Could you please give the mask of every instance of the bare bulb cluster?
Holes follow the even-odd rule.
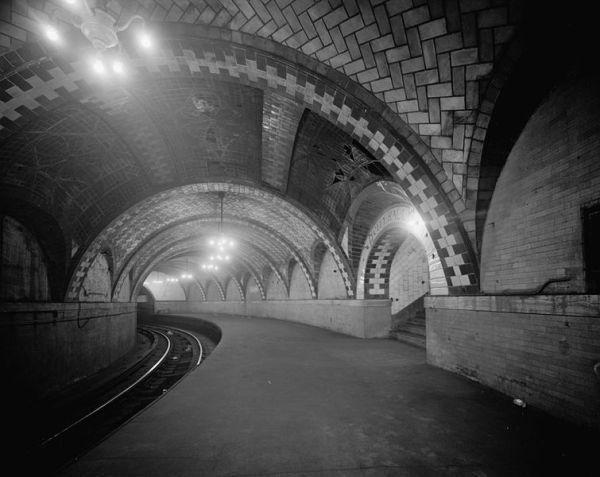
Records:
[[[208,245],[218,251],[221,252],[231,249],[235,246],[235,242],[232,239],[222,236],[221,237],[208,239]]]
[[[87,59],[91,71],[97,76],[102,77],[113,75],[124,77],[128,75],[128,70],[124,61],[116,54],[103,53],[109,50],[98,51],[98,52]],[[43,23],[40,25],[43,36],[50,42],[58,46],[64,46],[65,42],[63,37],[57,27],[50,23]],[[154,42],[150,33],[142,27],[136,32],[135,36],[137,44],[142,50],[151,51],[154,46]],[[84,0],[63,0],[64,3],[73,8],[82,7]]]

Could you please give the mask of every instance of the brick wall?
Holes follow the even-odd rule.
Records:
[[[430,363],[469,377],[558,416],[584,424],[600,428],[600,381],[593,371],[594,364],[600,361],[600,302],[598,296],[583,295],[575,296],[554,295],[530,297],[519,296],[429,297],[425,300],[427,319],[427,358]]]
[[[253,277],[249,279],[246,288],[246,301],[258,301],[262,300],[261,294],[257,284]]]
[[[44,301],[50,298],[47,269],[44,255],[40,246],[35,238],[21,223],[5,215],[1,220],[0,242],[1,246],[0,291],[0,301],[20,301],[25,300]]]
[[[226,300],[229,301],[238,301],[241,299],[239,290],[237,287],[236,282],[232,279],[230,279],[227,285],[226,292]]]
[[[395,314],[420,297],[429,291],[429,267],[426,254],[424,249],[420,242],[412,235],[409,234],[396,253],[391,264],[389,292],[389,296],[391,300],[391,313]]]
[[[345,299],[347,296],[345,286],[341,274],[331,253],[327,251],[324,256],[319,270],[318,295],[318,299]]]
[[[465,163],[468,156],[479,152],[480,139],[485,130],[487,116],[476,122],[480,95],[495,61],[504,52],[504,45],[512,38],[522,10],[521,2],[495,1],[428,1],[376,0],[368,1],[310,0],[193,2],[166,0],[112,0],[106,3],[108,12],[123,22],[134,12],[153,22],[178,22],[182,24],[210,25],[261,38],[266,38],[294,49],[336,69],[361,85],[389,107],[390,111],[397,114],[418,134],[461,193],[466,186]],[[0,4],[0,53],[15,48],[34,37],[40,30],[33,18],[44,18],[55,11],[60,2],[14,0]],[[58,18],[67,18],[71,15],[59,9]]]
[[[267,300],[279,300],[288,299],[287,294],[285,288],[283,284],[277,275],[274,273],[269,276],[266,286],[266,290]]]
[[[585,292],[585,284],[582,253],[582,234],[580,208],[591,201],[600,199],[600,79],[597,75],[573,79],[554,90],[533,115],[511,151],[497,184],[492,200],[484,229],[481,265],[482,289],[487,292],[496,293],[508,290],[523,290],[536,288],[551,278],[571,277],[571,281],[553,284],[547,290],[570,292]]]
[[[103,253],[98,253],[85,277],[79,296],[79,301],[90,301],[94,302],[105,301],[111,301],[111,275],[107,258]]]
[[[125,302],[130,301],[131,291],[131,284],[128,276],[123,279],[123,285],[119,289],[118,294],[112,300],[120,302]]]
[[[214,280],[209,282],[208,282],[205,289],[206,293],[206,300],[209,301],[222,301],[222,298],[217,284]]]
[[[193,283],[192,283],[188,291],[188,300],[191,301],[201,301],[205,300],[204,294],[203,293],[201,289],[197,284]]]
[[[156,313],[165,314],[200,313],[204,316],[212,314],[236,315],[240,316],[269,318],[302,323],[308,325],[315,326],[362,338],[387,338],[390,330],[390,306],[388,301],[384,300],[259,300],[261,301],[181,302],[164,301],[155,303]]]
[[[0,305],[0,317],[4,325],[0,337],[0,371],[12,393],[22,391],[27,399],[40,398],[70,383],[93,373],[107,366],[126,353],[136,344],[136,303],[5,303]]]
[[[311,294],[310,290],[309,285],[306,278],[299,265],[295,264],[291,274],[290,280],[290,284],[289,299],[311,299]]]

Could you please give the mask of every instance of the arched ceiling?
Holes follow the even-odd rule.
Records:
[[[100,248],[110,245],[119,271],[140,273],[159,256],[163,264],[174,259],[175,242],[182,241],[177,253],[194,258],[199,253],[185,237],[203,237],[214,224],[218,208],[207,184],[226,184],[225,216],[238,236],[248,233],[247,269],[282,268],[282,263],[293,256],[311,274],[310,250],[316,240],[324,240],[337,259],[351,292],[353,273],[334,238],[341,229],[352,201],[370,181],[392,179],[427,220],[451,288],[466,290],[477,285],[477,265],[466,235],[474,231],[473,207],[469,209],[467,175],[467,158],[482,142],[488,120],[479,112],[479,97],[493,64],[511,35],[519,12],[501,2],[337,1],[270,0],[266,1],[209,0],[199,1],[96,1],[122,23],[134,13],[144,16],[163,37],[152,56],[140,55],[124,34],[122,40],[132,74],[124,81],[99,81],[76,55],[36,42],[40,21],[52,13],[65,20],[72,16],[59,1],[12,2],[6,25],[0,24],[6,52],[0,60],[0,186],[13,197],[54,216],[72,253],[67,296],[74,296],[88,264]],[[354,184],[335,184],[349,159],[370,163],[350,176]],[[307,179],[301,161],[316,164],[319,181]],[[60,25],[76,45],[83,43],[68,23]],[[468,274],[458,270],[464,264],[471,264]]]
[[[270,269],[281,277],[285,276],[289,260],[293,258],[300,263],[308,281],[314,286],[312,271],[312,250],[316,242],[323,242],[334,256],[340,269],[345,271],[348,294],[352,295],[353,281],[344,257],[334,239],[309,211],[277,194],[251,186],[226,183],[203,183],[174,188],[145,199],[119,216],[96,238],[81,257],[73,276],[68,294],[74,297],[81,285],[82,279],[96,254],[108,244],[113,257],[115,282],[113,295],[118,296],[125,277],[131,280],[135,290],[148,273],[164,264],[183,257],[186,261],[195,263],[194,276],[203,274],[197,265],[212,253],[207,240],[219,233],[219,229],[236,243],[226,274],[240,275],[249,271],[259,282],[264,269]],[[223,192],[223,223],[220,222],[221,192]],[[223,275],[225,268],[216,275]]]
[[[132,14],[137,14],[149,21],[218,27],[232,32],[268,39],[301,52],[343,73],[383,101],[392,112],[397,114],[421,137],[464,197],[468,189],[466,165],[471,153],[480,154],[489,115],[479,110],[481,96],[484,92],[495,61],[502,56],[506,44],[512,37],[522,15],[521,2],[468,0],[436,1],[402,0],[212,0],[208,1],[170,0],[96,0],[123,25]],[[61,1],[30,1],[18,14],[35,18],[50,13],[66,19],[72,16]]]

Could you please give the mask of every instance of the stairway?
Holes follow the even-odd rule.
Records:
[[[426,331],[424,303],[423,296],[410,304],[393,317],[393,322],[397,323],[390,332],[390,338],[425,349],[426,345]]]

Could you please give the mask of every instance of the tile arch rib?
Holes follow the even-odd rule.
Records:
[[[153,255],[152,260],[160,255],[161,257],[155,269],[161,269],[170,268],[175,269],[176,273],[180,273],[186,271],[190,271],[189,268],[176,268],[175,262],[179,259],[184,258],[188,261],[196,262],[193,256],[199,252],[194,246],[193,240],[188,242],[184,239],[173,243],[171,246],[165,247],[159,252]],[[213,272],[203,272],[196,269],[195,275],[210,273],[223,277],[226,282],[228,276],[234,276],[241,271],[254,271],[263,264],[246,255],[242,255],[242,258],[229,263],[223,263],[219,264],[219,270],[217,273]],[[194,267],[199,264],[193,263]]]
[[[359,264],[357,284],[357,298],[367,298],[367,284],[372,284],[375,290],[384,290],[373,293],[374,297],[385,296],[385,287],[377,287],[377,283],[385,283],[386,271],[389,278],[389,268],[391,261],[394,243],[393,236],[389,237],[390,232],[396,233],[401,229],[403,233],[413,235],[422,245],[427,255],[430,281],[430,294],[435,295],[448,295],[449,291],[445,272],[442,267],[439,256],[431,238],[431,232],[427,224],[415,228],[413,224],[415,211],[412,207],[389,207],[382,213],[370,230],[364,242]],[[390,257],[389,262],[383,262]]]
[[[79,264],[71,278],[70,292],[67,299],[79,288],[90,264],[90,260],[95,254],[100,244],[112,239],[122,248],[134,249],[133,245],[137,239],[130,237],[139,232],[135,220],[146,220],[145,215],[153,204],[164,204],[168,198],[176,198],[199,193],[224,191],[228,193],[244,194],[270,203],[277,200],[281,205],[280,210],[285,212],[287,220],[294,220],[298,227],[302,226],[306,233],[311,233],[313,238],[320,237],[330,249],[340,270],[346,266],[338,245],[327,233],[322,230],[312,217],[289,201],[283,196],[256,187],[229,183],[200,183],[179,187],[161,192],[145,200],[138,203],[112,222],[105,229],[88,248],[80,259]],[[314,280],[309,268],[310,257],[293,246],[286,247],[294,254],[311,285],[315,289]],[[278,237],[278,243],[291,243],[292,238],[283,235],[278,231],[264,224],[260,224],[261,228],[269,231],[271,237]],[[347,289],[353,285],[348,271],[344,275]],[[154,226],[156,221],[152,218]]]
[[[221,51],[230,52],[222,62],[215,53],[216,40],[212,40],[211,51],[204,51],[198,43],[184,38],[176,46],[177,50],[162,50],[163,58],[153,57],[151,66],[138,58],[137,66],[148,73],[175,75],[218,74],[220,78],[226,76],[264,87],[276,89],[301,101],[312,110],[338,125],[353,136],[381,161],[409,193],[414,204],[425,218],[434,223],[436,228],[434,240],[448,272],[447,279],[451,292],[457,294],[476,290],[478,282],[478,266],[474,252],[459,216],[464,210],[459,193],[421,139],[398,117],[364,90],[350,82],[339,73],[325,69],[328,75],[340,80],[339,84],[325,79],[303,66],[299,68],[272,55],[268,58],[285,71],[285,76],[280,76],[277,68],[262,70],[257,64],[250,61],[237,64],[237,55],[231,55],[230,46],[221,44]],[[76,96],[82,96],[78,83],[86,82],[86,74],[82,73],[80,64],[67,76],[66,82],[70,85],[66,89]],[[458,275],[452,274],[451,264],[457,261],[470,266],[471,272]],[[20,115],[15,109],[22,106],[30,110],[29,105],[19,104],[9,111],[10,121],[16,124]],[[276,52],[287,51],[284,47],[262,40],[260,45]],[[295,55],[304,65],[313,63],[316,70],[323,71],[323,66],[309,59]],[[190,36],[182,25],[176,25],[180,36]],[[447,246],[449,236],[456,246]],[[249,48],[241,43],[235,48]],[[267,55],[264,50],[258,55]]]
[[[196,287],[197,286],[200,292],[201,298],[202,296],[202,301],[206,301],[206,293],[204,288],[201,282],[195,277],[194,276],[193,283]],[[189,302],[189,297],[188,300]]]
[[[171,232],[174,227],[190,224],[193,231],[196,226],[214,222],[214,217],[190,217],[183,221],[179,221],[164,228],[147,240],[143,242],[122,267],[119,277],[113,289],[113,296],[118,296],[125,279],[144,253],[147,253],[148,247],[162,247],[161,250],[169,246],[164,244],[172,240]],[[280,244],[286,251],[286,255],[291,251],[298,260],[301,260],[299,252],[283,237],[272,231],[268,230],[263,226],[254,222],[236,219],[228,222],[229,223],[239,224],[244,227],[251,227],[256,229],[261,233],[266,233],[274,241]],[[252,253],[261,257],[264,262],[270,266],[275,274],[283,281],[283,278],[278,268],[271,258],[260,248],[252,247]],[[195,240],[198,242],[205,236],[201,235],[191,236],[187,233],[185,240]],[[274,247],[265,241],[266,246],[272,251]],[[247,242],[242,240],[242,244]],[[157,240],[157,244],[152,242]]]
[[[225,71],[233,77],[252,76],[266,80],[267,86],[271,80],[275,87],[286,88],[286,93],[301,98],[308,108],[332,122],[353,136],[390,170],[403,187],[410,193],[412,201],[422,214],[437,226],[437,247],[447,249],[439,253],[444,257],[458,256],[458,262],[471,264],[475,272],[464,275],[456,276],[449,270],[448,282],[450,287],[457,293],[476,288],[478,267],[469,241],[464,231],[458,215],[450,202],[449,196],[456,199],[460,196],[439,165],[432,157],[427,160],[427,149],[412,131],[404,131],[408,136],[395,135],[387,119],[397,122],[399,118],[382,118],[386,115],[379,116],[379,125],[370,124],[377,121],[376,114],[371,111],[371,121],[365,118],[369,115],[358,112],[358,120],[353,117],[357,109],[357,101],[354,97],[349,100],[353,107],[344,104],[337,106],[334,100],[339,91],[336,85],[322,79],[323,91],[321,95],[317,94],[318,87],[306,81],[306,86],[298,86],[298,82],[292,82],[294,87],[291,91],[287,92],[287,79],[280,78],[274,73],[270,76],[268,71],[255,70],[251,71],[252,64],[238,71],[231,66],[235,61],[235,57],[227,57],[226,61],[221,62],[212,57],[191,60],[196,53],[192,50],[186,50],[191,62],[190,70],[205,73],[206,71],[215,73]],[[447,236],[452,236],[462,252],[457,252],[445,245]],[[370,110],[363,103],[357,110]],[[462,212],[464,207],[459,200],[456,204]],[[170,72],[175,74],[181,70],[178,66]],[[313,77],[315,84],[319,85],[319,78]],[[443,186],[438,186],[438,179],[442,179]],[[178,64],[170,61],[163,66]]]
[[[396,195],[398,198],[398,202],[410,203],[410,200],[404,191],[397,183],[383,180],[372,183],[359,192],[359,194],[355,197],[347,211],[343,221],[344,226],[353,224],[356,216],[362,204],[368,199],[380,192],[386,193],[392,195]],[[337,238],[341,240],[341,236]]]
[[[151,253],[142,264],[137,266],[141,270],[135,278],[133,283],[141,283],[147,274],[151,272],[157,265],[164,262],[183,255],[194,255],[198,253],[197,242],[196,238],[192,236],[190,237],[185,237],[176,241],[166,244],[162,244],[160,249]],[[247,256],[243,256],[237,259],[244,266],[238,270],[233,264],[228,265],[229,270],[233,270],[247,272],[254,276],[258,276],[256,271],[263,263],[255,261]]]
[[[169,240],[168,234],[172,232],[175,228],[186,226],[190,227],[190,233],[196,234],[199,240],[203,238],[203,234],[197,232],[194,228],[199,228],[206,225],[216,227],[217,222],[215,218],[211,216],[199,215],[193,215],[168,224],[153,232],[138,245],[135,251],[130,254],[123,263],[118,274],[120,278],[117,283],[121,280],[125,272],[131,269],[136,258],[149,245],[159,240]],[[273,253],[275,246],[282,247],[282,253],[287,256],[289,249],[295,250],[295,253],[299,253],[290,242],[283,237],[277,234],[273,234],[258,222],[250,220],[242,220],[236,217],[227,217],[229,224],[238,225],[251,228],[257,233],[263,232],[269,240],[258,242],[264,246],[268,245],[270,252]],[[257,240],[257,236],[253,234],[253,240]],[[271,260],[267,255],[264,255],[265,259]],[[209,231],[208,235],[215,232]],[[272,267],[276,267],[272,262]]]
[[[358,265],[365,239],[371,228],[386,209],[399,206],[410,206],[410,201],[403,189],[396,183],[388,181],[377,181],[364,188],[353,200],[345,216],[341,233],[347,234],[349,260],[355,274],[358,274]]]
[[[245,301],[245,298],[244,291],[241,284],[237,278],[235,274],[230,274],[229,281],[233,281],[239,294],[240,300],[241,301]],[[226,291],[228,287],[228,282],[227,284]],[[226,297],[227,300],[229,300],[229,297]]]
[[[391,263],[396,252],[402,243],[404,239],[396,230],[388,229],[379,236],[368,257],[364,283],[364,295],[366,299],[385,299],[389,298],[389,283]]]
[[[482,163],[485,145],[490,127],[490,122],[499,98],[507,83],[514,74],[522,57],[524,48],[524,39],[521,33],[516,33],[506,47],[502,55],[498,60],[496,65],[482,94],[479,106],[476,112],[475,126],[466,163],[468,179],[476,178],[476,181],[467,181],[464,223],[478,256],[480,255],[482,230],[487,214],[487,206],[483,205],[480,197],[483,181],[491,176],[493,183],[487,186],[484,192],[492,193],[501,168],[491,166],[492,172],[487,174],[486,165]]]
[[[414,2],[388,1],[385,5],[380,1],[294,2],[294,8],[281,2],[270,3],[267,9],[259,6],[260,2],[196,2],[187,9],[179,3],[171,8],[161,0],[114,0],[106,3],[106,9],[123,23],[133,9],[150,21],[169,19],[156,25],[173,30],[197,30],[199,35],[210,38],[222,38],[245,44],[273,44],[272,51],[286,51],[291,55],[347,75],[377,96],[390,110],[403,116],[427,141],[438,156],[449,146],[437,144],[453,136],[452,131],[442,131],[441,102],[437,96],[460,100],[465,113],[473,112],[478,103],[477,91],[485,81],[487,73],[520,23],[523,7],[507,0],[488,2]],[[452,151],[468,151],[470,138],[467,134],[462,141],[452,141]],[[55,3],[42,0],[38,4],[39,10],[66,12]],[[415,111],[424,113],[428,118],[408,116]],[[474,120],[473,115],[463,120],[471,127]],[[30,7],[31,20],[37,11]],[[426,89],[426,95],[420,94],[419,89]],[[433,85],[431,93],[427,88]]]
[[[177,241],[164,245],[157,251],[151,254],[142,264],[138,265],[140,272],[134,280],[134,284],[140,284],[151,271],[159,264],[177,256],[188,255],[195,255],[198,251],[196,237],[187,237]],[[237,259],[243,266],[242,271],[248,271],[252,276],[257,276],[256,267],[262,265],[261,263],[254,263],[253,260],[247,257],[242,257]],[[230,272],[236,268],[231,265],[227,268]]]
[[[217,275],[211,273],[208,283],[214,283],[217,287],[221,300],[222,301],[226,301],[226,294],[224,288]]]
[[[154,249],[165,246],[173,241],[175,232],[180,232],[184,234],[186,239],[193,239],[200,243],[207,236],[195,230],[200,226],[215,219],[212,218],[204,218],[192,217],[185,221],[180,221],[173,225],[163,228],[158,234],[154,234],[151,238],[143,242],[138,248],[128,259],[123,265],[118,280],[112,292],[117,295],[123,283],[124,279],[136,265],[146,255]],[[268,262],[275,268],[274,262],[270,261],[269,257],[260,250],[260,248],[252,247],[252,254],[258,254],[264,262]],[[240,220],[239,223],[245,226],[251,226]],[[248,245],[247,241],[242,241],[243,245]],[[184,229],[183,226],[190,226]],[[267,247],[270,242],[266,242]],[[269,251],[273,251],[272,246]],[[261,245],[265,246],[265,242]]]
[[[134,297],[139,293],[139,287],[143,285],[143,282],[148,274],[159,264],[166,261],[170,258],[177,255],[188,254],[192,255],[197,252],[196,242],[193,237],[180,240],[180,241],[165,246],[160,250],[151,256],[145,263],[140,265],[140,272],[134,280],[132,288],[131,296]],[[247,271],[259,282],[257,273],[253,264],[246,258],[238,259]],[[228,267],[232,276],[235,275],[231,271],[233,267]]]

